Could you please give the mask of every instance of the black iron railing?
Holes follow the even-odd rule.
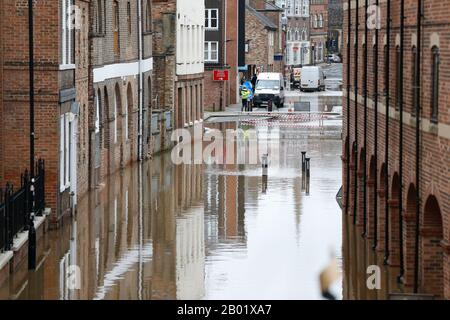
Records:
[[[37,170],[37,174],[34,181],[34,185],[35,195],[33,204],[32,189],[32,180],[27,170],[21,177],[21,182],[19,190],[14,190],[13,184],[7,183],[5,188],[0,190],[0,252],[6,251],[10,250],[13,244],[14,237],[19,233],[28,229],[31,221],[31,212],[34,211],[35,215],[42,215],[45,208],[45,164],[43,160],[39,160],[36,166]]]

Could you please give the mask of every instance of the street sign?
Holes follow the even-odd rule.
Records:
[[[213,80],[216,81],[228,81],[229,79],[229,71],[227,70],[214,70],[213,75]]]
[[[341,187],[336,196],[336,199],[341,209],[343,209],[343,187]]]

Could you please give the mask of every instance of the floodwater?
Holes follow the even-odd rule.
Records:
[[[161,155],[141,165],[137,164],[114,175],[100,188],[92,192],[78,203],[77,214],[66,219],[59,230],[48,232],[40,242],[38,265],[36,272],[18,271],[0,289],[0,298],[5,299],[321,299],[319,275],[335,256],[342,272],[342,215],[335,197],[342,184],[341,149],[340,135],[333,137],[310,135],[310,127],[256,127],[258,138],[269,144],[274,141],[280,156],[278,163],[270,162],[267,178],[262,177],[261,165],[173,165],[170,154]],[[302,178],[301,165],[301,151],[307,151],[311,161],[311,176],[309,182]],[[330,289],[338,299],[343,298],[343,281],[339,278]],[[210,124],[210,126],[224,130],[235,127],[236,123]]]

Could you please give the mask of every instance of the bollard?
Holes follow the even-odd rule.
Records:
[[[268,176],[268,154],[264,154],[262,157],[262,175],[264,176]]]
[[[302,173],[305,173],[306,166],[306,162],[305,164],[306,160],[305,161],[306,157],[306,152],[304,151],[300,153],[302,153]]]
[[[269,100],[268,103],[268,112],[272,112],[273,110],[273,104],[272,100]]]
[[[268,176],[266,175],[262,177],[262,194],[266,194],[267,193],[268,183]]]
[[[305,161],[306,177],[309,178],[310,176],[310,162],[311,158],[306,158]]]

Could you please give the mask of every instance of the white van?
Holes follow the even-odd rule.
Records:
[[[320,66],[306,66],[302,68],[301,79],[301,83],[300,90],[303,91],[311,90],[312,91],[325,91],[325,80],[326,78],[322,69]]]
[[[254,98],[253,103],[256,108],[260,108],[262,105],[267,106],[270,99],[273,103],[273,107],[281,108],[284,106],[285,94],[285,84],[283,75],[280,73],[260,73],[258,76],[256,86]]]

